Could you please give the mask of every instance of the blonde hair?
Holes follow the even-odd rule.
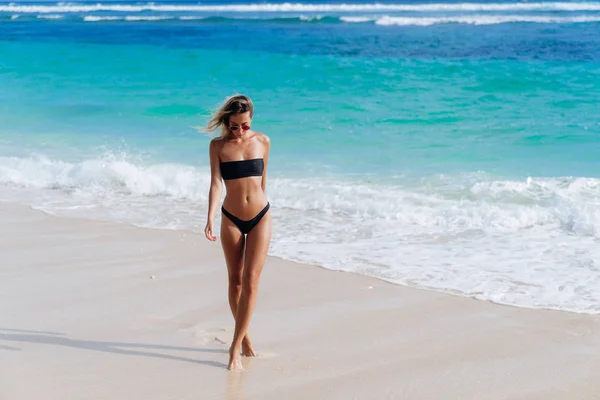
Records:
[[[254,113],[254,107],[250,98],[244,95],[238,95],[240,94],[228,97],[218,110],[214,113],[207,126],[205,131],[212,132],[220,128],[221,131],[219,137],[226,137],[230,131],[229,128],[229,120],[230,116],[247,112],[250,112],[250,118],[252,118]]]

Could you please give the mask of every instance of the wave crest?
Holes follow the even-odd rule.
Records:
[[[316,4],[294,3],[268,4],[270,3],[256,4],[203,5],[178,5],[149,3],[145,4],[84,4],[62,3],[50,5],[28,5],[11,3],[7,5],[0,5],[0,12],[41,13],[82,13],[98,11],[129,12],[154,11],[165,12],[364,12],[409,11],[416,12],[459,11],[600,11],[600,2],[534,2],[530,3],[468,3],[396,4],[369,3],[359,4]]]

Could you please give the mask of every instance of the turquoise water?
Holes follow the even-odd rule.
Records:
[[[460,293],[502,303],[597,313],[600,309],[600,281],[597,275],[600,259],[600,122],[597,105],[600,98],[600,3],[478,3],[294,4],[224,4],[160,3],[0,4],[0,199],[23,202],[52,213],[120,221],[145,226],[202,231],[205,221],[208,186],[208,136],[196,130],[226,96],[237,92],[252,96],[257,110],[252,127],[272,137],[268,188],[275,224],[271,255],[376,276],[393,282]]]
[[[64,146],[118,148],[121,141],[134,151],[143,151],[162,161],[176,159],[193,164],[206,162],[205,139],[190,127],[201,125],[225,94],[240,92],[254,97],[257,109],[256,126],[274,137],[277,150],[273,156],[274,171],[324,165],[333,173],[414,174],[483,171],[514,176],[597,175],[598,160],[596,147],[600,141],[596,111],[600,90],[600,63],[573,63],[554,61],[479,60],[418,60],[310,55],[304,57],[239,50],[234,52],[195,49],[159,49],[149,46],[89,44],[3,42],[1,48],[4,91],[0,111],[5,133],[17,135],[16,143],[28,139],[35,148],[42,140],[62,153]],[[261,72],[265,65],[269,65],[268,84]]]

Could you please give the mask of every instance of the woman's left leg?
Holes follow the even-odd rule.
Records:
[[[230,350],[230,354],[229,369],[242,369],[240,353],[242,341],[247,332],[251,318],[256,302],[259,280],[268,252],[271,236],[271,213],[267,212],[257,225],[247,234],[244,261],[244,267],[242,279],[242,292],[238,303],[234,336]]]

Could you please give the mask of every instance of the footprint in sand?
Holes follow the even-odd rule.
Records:
[[[223,340],[216,336],[214,337],[214,341],[215,341],[221,344],[227,344],[227,342]]]
[[[263,351],[258,351],[257,354],[256,358],[259,359],[271,359],[276,357],[278,355],[275,353]]]
[[[193,335],[195,337],[197,345],[206,346],[216,345],[226,348],[230,345],[232,333],[225,328],[217,328],[202,330],[204,329],[196,328]],[[276,353],[265,351],[257,351],[256,357],[251,358],[264,359],[269,359],[277,357]]]
[[[216,344],[223,345],[227,345],[231,335],[225,328],[215,328],[217,329],[202,330],[198,330],[194,332],[194,336],[199,344],[204,345]]]

